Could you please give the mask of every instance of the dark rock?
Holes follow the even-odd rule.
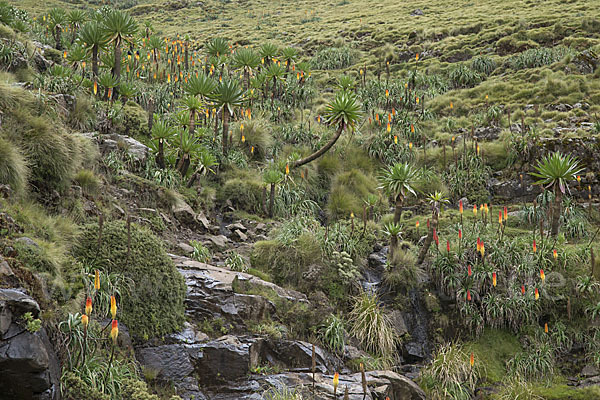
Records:
[[[275,365],[284,370],[295,372],[307,372],[311,371],[312,359],[312,344],[301,341],[277,340],[259,340],[253,346],[253,364],[258,365],[267,362],[271,365]],[[338,362],[325,351],[315,345],[316,366],[316,370],[322,373],[333,372],[341,367]]]
[[[412,341],[404,344],[404,358],[409,362],[417,362],[421,361],[425,358],[426,354],[422,344],[417,342]]]
[[[174,385],[179,395],[185,399],[205,399],[205,396],[201,393],[196,379],[194,378],[195,372],[193,361],[200,357],[200,348],[196,345],[170,344],[154,347],[138,348],[136,352],[137,359],[144,368],[157,374],[156,377],[159,381],[170,383]]]
[[[40,309],[38,304],[29,296],[17,290],[11,289],[0,289],[0,372],[0,386],[3,398],[19,400],[56,400],[60,399],[59,379],[60,375],[60,365],[52,346],[43,327],[35,333],[27,331],[22,325],[22,315],[30,311],[35,318],[39,316]]]
[[[226,383],[240,379],[244,377],[249,373],[251,365],[251,358],[250,353],[251,343],[243,343],[235,336],[228,335],[220,338],[214,341],[198,345],[201,350],[196,361],[196,365],[201,374],[198,376],[202,384],[208,386],[214,386],[220,383]]]
[[[410,15],[413,16],[420,16],[424,15],[423,11],[420,9],[414,9],[416,10],[412,11]]]
[[[295,301],[307,302],[306,296],[298,292],[291,290],[284,289],[272,283],[264,281],[252,275],[217,267],[194,261],[184,257],[172,256],[176,266],[185,279],[187,287],[186,304],[186,315],[195,321],[212,320],[218,317],[238,331],[246,331],[246,321],[258,321],[270,316],[276,315],[275,306],[267,299],[261,296],[237,293],[234,287],[239,289],[257,287],[264,288],[285,299]]]

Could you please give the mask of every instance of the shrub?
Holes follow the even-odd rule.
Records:
[[[101,183],[100,178],[95,175],[93,171],[85,169],[83,169],[75,175],[74,179],[82,189],[85,194],[90,195],[96,195]]]
[[[17,194],[22,192],[26,189],[29,172],[26,161],[21,152],[14,144],[7,140],[0,137],[0,184],[8,184]]]
[[[263,393],[262,398],[266,400],[303,400],[304,398],[302,394],[295,389],[290,388],[284,385],[277,387],[273,387],[269,389]]]
[[[457,88],[469,88],[474,86],[480,83],[483,79],[480,73],[474,70],[463,64],[454,67],[449,74],[449,78],[456,89]]]
[[[311,61],[312,68],[316,69],[327,70],[340,69],[348,67],[352,65],[354,59],[357,59],[357,51],[345,46],[338,48],[332,47],[319,50],[313,57]]]
[[[519,54],[510,57],[507,61],[509,67],[515,70],[519,70],[529,68],[536,68],[559,61],[567,55],[573,54],[573,50],[564,46],[557,46],[552,48],[548,48],[544,47],[540,48],[534,48],[526,50]]]
[[[148,134],[148,116],[145,110],[135,102],[129,101],[123,108],[123,116],[122,121],[116,128],[118,133],[123,135],[134,136],[144,135]]]
[[[91,387],[87,384],[76,374],[72,372],[67,372],[61,379],[64,395],[66,400],[78,400],[82,399],[93,400],[110,400],[110,396],[99,391]]]
[[[239,141],[243,133],[246,142],[240,144],[248,153],[254,147],[253,156],[259,159],[263,159],[267,157],[267,153],[273,142],[270,124],[265,118],[256,117],[250,120],[244,119],[234,129],[234,139]],[[243,131],[241,128],[243,123]]]
[[[363,293],[356,298],[350,314],[351,324],[351,332],[361,343],[366,350],[373,354],[392,360],[396,351],[397,339],[392,322],[390,318],[379,304],[379,300],[375,294]]]
[[[355,168],[348,171],[340,173],[334,177],[331,187],[331,191],[328,202],[328,209],[329,213],[333,219],[344,218],[349,218],[352,212],[357,217],[362,216],[363,205],[369,194],[373,194],[377,193],[377,181],[372,177],[367,175],[358,169]]]
[[[101,244],[98,248],[98,224],[92,224],[85,227],[74,250],[75,256],[83,262],[88,263],[107,273],[112,271],[121,273],[134,282],[134,290],[124,294],[122,301],[122,320],[134,335],[144,338],[159,336],[176,331],[184,320],[184,310],[185,284],[183,278],[174,267],[163,247],[161,240],[149,231],[134,224],[131,225],[131,245],[129,255],[127,247],[128,237],[125,221],[112,221],[104,224]]]
[[[489,75],[495,70],[497,66],[495,60],[489,56],[485,55],[479,55],[481,56],[474,57],[471,61],[471,68],[475,71],[483,75]]]
[[[265,187],[260,179],[260,174],[254,172],[249,170],[234,170],[224,182],[217,194],[217,201],[223,204],[227,201],[231,202],[232,206],[239,210],[243,210],[252,213],[257,213],[261,211],[263,198],[263,188]]]

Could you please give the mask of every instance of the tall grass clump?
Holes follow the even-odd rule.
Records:
[[[466,400],[471,399],[474,392],[475,386],[481,374],[481,366],[479,361],[475,360],[472,368],[470,364],[470,357],[460,343],[448,343],[440,346],[431,362],[423,371],[421,375],[421,385],[428,393],[432,400],[441,400],[449,398],[457,400]]]
[[[363,293],[356,298],[350,314],[350,331],[361,343],[365,350],[375,355],[386,358],[391,361],[394,357],[397,343],[397,339],[392,322],[390,318],[379,304],[378,298],[375,294]]]
[[[28,179],[29,171],[25,158],[19,149],[12,142],[0,137],[0,184],[8,184],[16,193],[20,193],[26,188]]]

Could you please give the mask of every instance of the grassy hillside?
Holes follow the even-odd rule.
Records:
[[[326,4],[316,1],[94,1],[8,1],[30,13],[25,16],[0,2],[0,184],[10,185],[6,211],[21,229],[10,228],[4,244],[11,249],[18,236],[28,235],[41,244],[37,251],[15,244],[10,259],[43,278],[47,286],[68,294],[51,300],[56,319],[74,318],[91,283],[92,265],[108,274],[111,291],[127,293],[157,260],[172,279],[162,296],[145,305],[136,295],[122,302],[124,321],[139,341],[169,332],[180,326],[184,291],[165,253],[190,250],[191,257],[257,276],[306,294],[312,305],[291,310],[277,303],[282,318],[257,321],[253,334],[307,340],[339,353],[348,337],[366,353],[346,364],[352,369],[363,363],[371,370],[399,366],[399,355],[420,339],[431,345],[431,357],[421,362],[418,382],[432,399],[511,398],[581,399],[598,397],[598,387],[577,388],[566,385],[579,382],[583,367],[600,366],[600,271],[594,250],[599,248],[600,143],[600,10],[594,1],[405,1],[343,0]],[[427,319],[424,329],[398,333],[388,317],[391,312]],[[232,222],[254,226],[267,222],[259,234],[229,233],[222,227]],[[374,296],[362,292],[364,270],[382,275]],[[118,379],[107,389],[87,383],[92,391],[121,395]],[[132,137],[148,146],[148,155],[138,158],[131,147]],[[88,136],[77,133],[94,131],[103,154],[99,155]],[[129,255],[155,257],[130,266]],[[101,312],[107,317],[109,297],[104,294]],[[225,247],[212,234],[228,233]],[[368,266],[382,258],[381,272]],[[208,321],[188,321],[206,330]],[[134,366],[135,360],[121,354],[120,360]],[[67,357],[65,371],[76,372]],[[536,171],[548,176],[541,186]],[[98,50],[98,75],[92,70]],[[374,254],[383,245],[390,251]],[[89,44],[96,36],[98,49]]]

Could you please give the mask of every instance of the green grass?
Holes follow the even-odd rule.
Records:
[[[498,383],[502,381],[507,373],[505,363],[515,355],[521,348],[519,341],[512,333],[506,331],[487,329],[477,340],[466,345],[466,351],[474,353],[476,359],[484,364],[483,374],[486,381],[490,383]]]

